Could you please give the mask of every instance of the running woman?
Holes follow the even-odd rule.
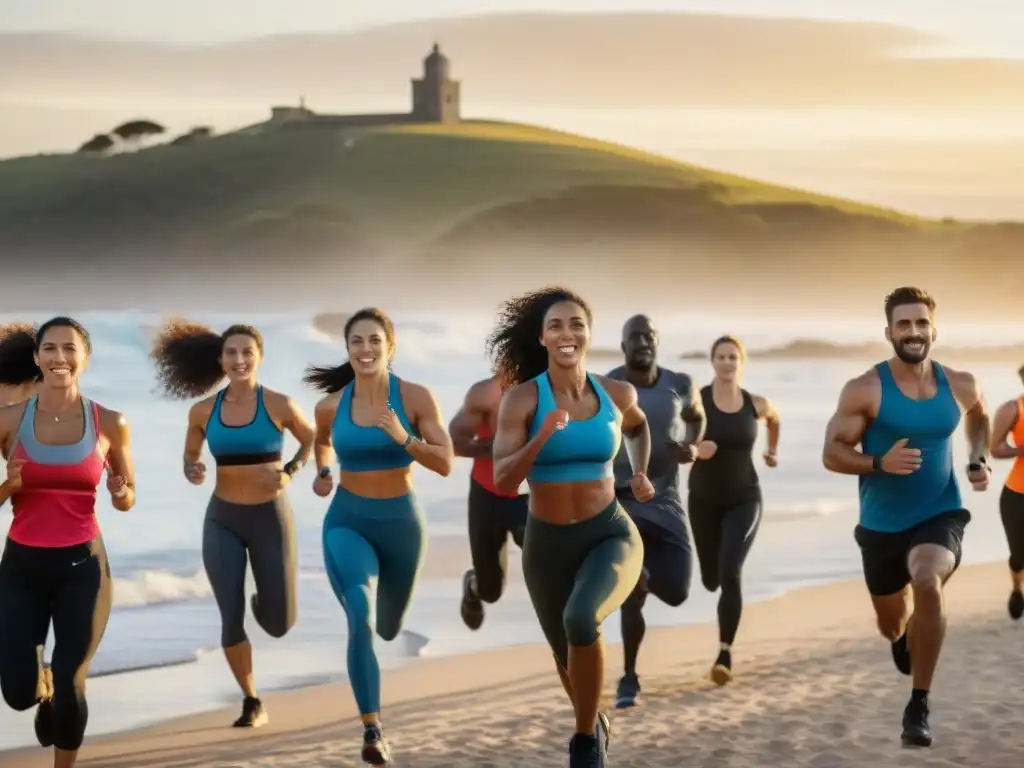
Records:
[[[136,503],[129,426],[124,416],[82,396],[78,378],[86,370],[92,349],[89,335],[79,323],[68,317],[55,317],[37,328],[22,325],[0,330],[0,384],[19,386],[37,381],[36,392],[28,401],[0,408],[0,447],[7,462],[7,476],[0,488],[0,504],[11,499],[13,516],[0,564],[0,687],[7,705],[20,712],[36,706],[35,731],[40,746],[54,748],[54,768],[74,767],[87,725],[86,680],[91,662],[104,634],[112,604],[111,574],[96,513],[96,492],[106,470],[106,486],[115,509],[128,512]],[[52,622],[55,642],[50,667],[43,664],[43,649]]]
[[[324,565],[332,587],[348,618],[347,671],[364,728],[362,760],[375,766],[391,762],[391,748],[383,733],[380,715],[380,668],[373,646],[373,630],[385,641],[394,640],[402,629],[426,550],[425,519],[413,492],[411,465],[415,462],[445,478],[450,474],[454,453],[435,398],[428,388],[399,378],[389,370],[395,351],[395,332],[391,320],[377,308],[365,308],[350,316],[344,327],[349,361],[335,367],[310,367],[305,381],[327,394],[315,408],[317,477],[312,488],[322,498],[334,494],[323,523]],[[341,470],[336,488],[331,472],[332,447]]]
[[[473,567],[464,574],[461,613],[464,623],[473,631],[481,627],[484,617],[483,603],[496,603],[503,593],[507,571],[508,541],[510,537],[521,549],[528,512],[528,493],[508,492],[498,489],[494,482],[492,448],[502,390],[496,376],[472,384],[467,392],[462,406],[448,425],[456,456],[473,458],[468,499],[468,524],[470,548]]]
[[[592,314],[580,296],[562,288],[548,288],[507,301],[487,346],[501,381],[511,387],[502,398],[494,447],[495,485],[510,493],[528,478],[530,490],[530,507],[523,547],[523,569],[525,582],[542,629],[553,651],[561,683],[573,704],[576,724],[569,746],[570,768],[602,768],[607,765],[611,723],[598,709],[604,680],[604,646],[600,632],[602,622],[626,600],[641,575],[644,553],[639,531],[616,499],[613,463],[624,435],[633,468],[631,486],[634,496],[643,503],[654,497],[654,489],[646,474],[651,452],[650,432],[633,385],[587,372],[586,355],[590,345]]]
[[[905,746],[930,747],[929,694],[945,633],[944,586],[960,565],[964,532],[972,516],[964,507],[953,463],[952,438],[963,416],[969,447],[968,480],[976,491],[986,490],[990,471],[984,458],[991,438],[987,405],[974,375],[948,368],[930,359],[931,346],[936,337],[934,299],[922,289],[903,286],[885,298],[886,336],[895,354],[844,385],[836,410],[827,426],[823,454],[824,467],[833,472],[859,476],[860,521],[853,533],[861,551],[864,574],[881,634],[890,641],[893,660],[899,672],[913,677],[911,697],[903,712],[901,741]]]
[[[720,649],[711,671],[711,677],[720,686],[732,680],[732,648],[742,615],[742,568],[758,531],[762,516],[762,495],[757,471],[752,458],[761,421],[767,425],[767,445],[762,457],[767,467],[775,468],[780,428],[779,414],[770,400],[742,389],[742,377],[747,355],[741,341],[733,336],[722,336],[711,347],[711,360],[714,371],[713,383],[701,389],[701,398],[707,418],[707,428],[689,477],[689,515],[703,583],[709,592],[721,588],[718,611]]]
[[[151,353],[165,394],[180,400],[206,396],[189,409],[183,458],[183,471],[188,482],[198,486],[206,480],[206,465],[200,460],[205,441],[217,465],[215,486],[204,517],[202,558],[221,616],[221,644],[229,666],[243,694],[242,712],[232,726],[254,728],[266,723],[269,717],[259,696],[254,677],[252,647],[245,630],[245,578],[248,561],[257,588],[249,603],[254,617],[263,630],[274,639],[284,637],[296,621],[296,550],[293,514],[284,490],[311,455],[314,429],[293,399],[260,385],[257,375],[265,350],[260,332],[250,325],[233,325],[220,334],[204,326],[177,318],[167,323],[157,336]],[[282,465],[284,431],[290,432],[300,444],[296,456]],[[227,385],[213,395],[207,395],[227,377]]]

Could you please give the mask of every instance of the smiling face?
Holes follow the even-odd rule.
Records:
[[[544,318],[540,342],[547,350],[550,363],[562,367],[571,367],[578,366],[586,356],[590,341],[590,329],[587,314],[584,308],[574,302],[558,302],[549,309]]]
[[[35,362],[42,372],[43,380],[41,386],[66,389],[75,385],[88,364],[88,349],[84,338],[71,326],[54,326],[47,329],[39,341],[38,348],[35,354]]]
[[[262,356],[257,340],[246,334],[236,334],[227,337],[224,342],[221,355],[221,362],[222,368],[229,381],[235,383],[249,382],[255,379]]]
[[[637,316],[626,323],[623,330],[623,338],[621,346],[628,368],[639,371],[649,371],[655,367],[658,342],[658,334],[647,316]]]
[[[891,321],[886,330],[886,337],[892,345],[896,356],[905,363],[913,365],[924,362],[928,358],[932,344],[936,338],[936,330],[932,320],[932,314],[928,306],[923,303],[899,305],[893,308]]]
[[[379,374],[386,370],[391,358],[392,352],[385,329],[380,323],[370,319],[362,319],[352,325],[347,338],[347,346],[350,362],[357,375],[369,376]]]
[[[743,361],[743,353],[737,345],[731,342],[725,341],[717,344],[712,353],[712,363],[716,378],[722,381],[730,382],[735,380],[742,373]]]

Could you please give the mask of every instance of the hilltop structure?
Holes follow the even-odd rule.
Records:
[[[304,100],[297,106],[274,106],[271,111],[271,123],[286,126],[328,125],[333,126],[368,126],[401,123],[457,123],[461,120],[460,107],[460,82],[450,78],[450,61],[441,53],[439,45],[435,43],[430,54],[424,59],[422,77],[412,79],[412,109],[406,113],[384,114],[319,114],[306,107]]]

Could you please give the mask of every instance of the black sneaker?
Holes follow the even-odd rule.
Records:
[[[929,711],[926,703],[911,700],[905,709],[902,722],[903,727],[901,740],[904,747],[929,747],[933,744],[928,719]]]
[[[716,659],[711,671],[711,678],[717,685],[723,686],[732,681],[731,661],[731,651],[723,648]]]
[[[48,665],[43,665],[40,682],[43,690],[37,706],[34,724],[34,728],[38,743],[45,748],[52,747],[54,742],[54,720],[52,671]]]
[[[461,604],[461,615],[466,626],[472,630],[478,630],[484,621],[484,609],[483,604],[473,587],[473,583],[475,579],[474,571],[471,569],[465,572],[463,579],[463,594]]]
[[[260,699],[252,697],[244,697],[241,716],[233,723],[233,727],[240,728],[257,728],[267,723],[269,718]]]
[[[391,759],[391,747],[385,738],[379,725],[366,725],[364,729],[361,757],[364,763],[371,765],[387,765]]]
[[[605,760],[606,750],[603,749],[598,736],[576,733],[569,742],[569,768],[605,768]]]
[[[906,629],[903,634],[894,642],[891,645],[892,658],[897,669],[903,674],[908,676],[912,673],[911,662],[911,658],[909,650]]]
[[[621,709],[630,708],[636,706],[636,698],[641,690],[637,676],[627,674],[620,679],[617,687],[615,703],[615,709]]]
[[[1018,589],[1014,589],[1010,595],[1008,603],[1008,610],[1010,617],[1014,620],[1019,620],[1024,614],[1024,593]]]

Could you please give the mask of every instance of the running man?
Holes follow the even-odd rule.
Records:
[[[475,382],[468,390],[462,406],[448,425],[456,456],[473,459],[468,500],[468,523],[472,568],[464,573],[461,618],[471,630],[479,629],[484,619],[484,603],[496,604],[503,593],[507,571],[508,545],[509,535],[521,550],[528,511],[528,493],[501,491],[494,483],[492,443],[497,426],[497,417],[502,391],[496,377]]]
[[[616,708],[632,707],[641,689],[636,669],[637,656],[646,628],[642,611],[648,592],[669,606],[678,607],[688,598],[693,560],[691,541],[679,487],[679,465],[695,461],[697,445],[703,437],[706,419],[699,391],[695,389],[690,376],[660,367],[657,362],[658,333],[649,317],[637,314],[623,325],[621,345],[626,363],[607,373],[609,378],[628,381],[637,391],[640,409],[647,415],[652,445],[648,476],[655,489],[655,498],[643,503],[636,501],[631,489],[632,468],[623,442],[615,459],[616,495],[636,525],[644,545],[644,564],[641,580],[620,610],[624,657],[624,675],[619,682],[616,697]]]
[[[952,439],[963,414],[969,446],[968,479],[976,492],[986,490],[990,472],[985,457],[990,440],[990,423],[985,399],[973,374],[948,368],[930,360],[930,348],[936,337],[934,299],[921,288],[902,287],[885,297],[886,337],[893,347],[894,356],[846,383],[826,431],[822,462],[829,471],[859,476],[860,520],[853,534],[861,550],[865,578],[881,634],[891,642],[894,662],[901,673],[913,676],[912,693],[903,715],[902,743],[906,746],[930,747],[932,740],[928,719],[928,697],[946,629],[943,587],[961,563],[963,533],[972,515],[964,508],[953,462]]]

